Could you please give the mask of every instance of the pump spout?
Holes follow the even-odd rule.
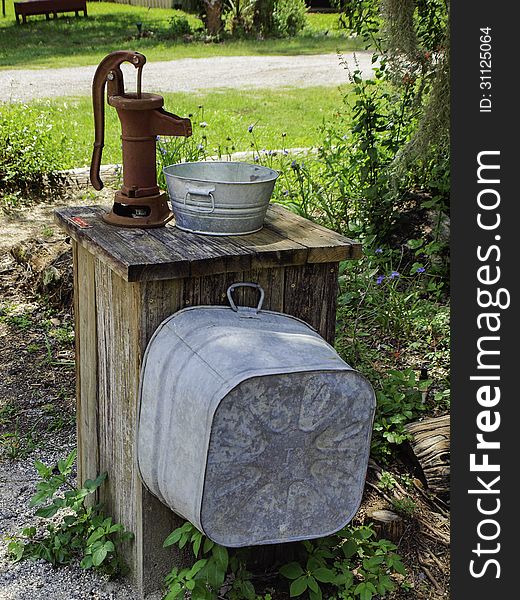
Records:
[[[155,135],[172,136],[183,136],[188,137],[192,135],[192,125],[190,119],[186,118],[182,118],[161,108],[152,111],[151,120],[152,133]]]

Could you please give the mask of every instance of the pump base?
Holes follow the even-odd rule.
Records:
[[[125,196],[120,192],[116,192],[114,204],[111,211],[107,213],[103,216],[103,221],[115,226],[131,228],[155,228],[162,227],[173,218],[173,214],[169,208],[167,201],[167,194],[163,192],[157,195],[136,198],[132,198]]]

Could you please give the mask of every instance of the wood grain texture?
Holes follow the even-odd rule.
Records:
[[[74,305],[76,362],[77,434],[78,455],[77,462],[78,482],[81,486],[86,479],[95,478],[99,472],[98,420],[97,416],[98,384],[97,325],[95,262],[94,257],[76,243],[72,242],[74,278]],[[96,491],[96,498],[92,498],[92,503],[98,502]]]
[[[335,336],[336,318],[336,307],[338,284],[338,263],[333,263],[303,265],[302,267],[287,267],[285,271],[284,292],[284,312],[302,319],[316,329],[328,342],[332,344]]]
[[[422,470],[429,489],[434,492],[440,494],[449,493],[450,487],[450,415],[426,419],[406,425],[405,429],[411,436],[410,446]]]
[[[103,209],[99,207],[76,207],[59,209],[55,214],[55,219],[68,233],[76,241],[109,266],[126,281],[143,281],[195,277],[281,266],[298,266],[310,263],[329,263],[359,257],[361,252],[360,244],[294,214],[279,205],[271,205],[268,210],[264,228],[256,233],[244,236],[227,236],[221,237],[203,236],[182,231],[171,225],[156,229],[128,229],[111,226],[102,221]],[[84,228],[72,221],[72,217],[80,217],[89,226]]]

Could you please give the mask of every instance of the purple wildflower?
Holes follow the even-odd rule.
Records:
[[[376,254],[380,254],[384,251],[380,248],[376,248],[375,251]]]
[[[288,196],[289,194],[289,190],[284,190],[283,193],[284,196]]]
[[[392,271],[390,275],[389,274],[389,279],[393,279],[401,277],[400,276],[399,272],[395,271]]]
[[[423,267],[418,267],[416,270],[417,273],[424,273],[426,269]]]
[[[379,285],[381,285],[385,278],[383,275],[381,275],[377,277],[376,282]]]
[[[249,125],[248,130],[249,133],[252,133],[254,128],[254,127],[253,123],[252,125]]]

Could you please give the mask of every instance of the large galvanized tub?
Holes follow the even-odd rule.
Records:
[[[324,536],[339,530],[351,520],[360,504],[366,474],[375,401],[371,384],[341,359],[334,349],[305,322],[284,314],[241,307],[233,309],[211,306],[182,309],[164,321],[150,340],[142,366],[137,454],[141,478],[150,491],[171,509],[188,520],[218,544],[233,547],[294,541]]]
[[[268,206],[278,174],[272,169],[258,165],[236,162],[207,162],[181,163],[165,167],[164,172],[176,226],[182,230],[209,235],[243,235],[257,231],[262,228]]]

